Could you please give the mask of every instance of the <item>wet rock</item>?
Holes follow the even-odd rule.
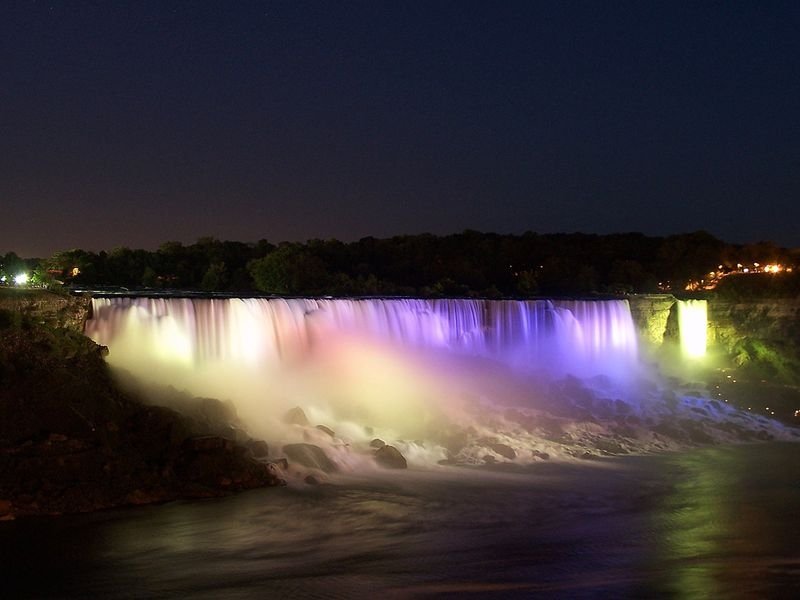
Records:
[[[375,449],[379,449],[385,446],[386,446],[386,444],[383,440],[379,439],[375,438],[377,439],[373,439],[370,443],[370,447]]]
[[[592,415],[602,420],[608,420],[614,417],[615,413],[615,410],[610,400],[606,399],[602,399],[597,401],[594,408],[594,414]]]
[[[497,462],[496,458],[494,456],[490,455],[486,455],[484,456],[483,457],[483,462],[488,465],[496,464]]]
[[[558,440],[564,432],[560,422],[556,419],[543,415],[541,415],[537,420],[538,427],[546,439],[554,440]]]
[[[714,439],[706,432],[702,425],[686,418],[680,421],[680,424],[691,442],[698,444],[710,444],[714,443]]]
[[[441,440],[442,445],[452,454],[457,454],[468,445],[470,438],[470,431],[456,428],[453,428],[442,433]]]
[[[297,463],[306,467],[318,469],[326,473],[334,472],[338,470],[337,466],[330,459],[321,448],[313,444],[303,443],[296,443],[283,446],[282,451],[288,457],[289,461]]]
[[[634,428],[624,424],[622,424],[612,428],[612,431],[618,435],[627,438],[637,438],[637,432]]]
[[[378,464],[384,468],[399,469],[407,469],[407,462],[405,458],[395,447],[389,445],[385,445],[376,450],[375,455],[375,459]]]
[[[624,454],[628,454],[628,451],[617,442],[613,440],[601,439],[597,440],[595,444],[598,450],[611,455]]]
[[[311,474],[309,474],[304,478],[304,482],[309,485],[315,486],[320,485],[320,481],[315,475]]]
[[[283,419],[284,423],[292,425],[309,426],[310,423],[305,413],[302,408],[298,407],[294,407],[285,414]]]
[[[620,399],[614,399],[614,408],[617,413],[621,415],[629,414],[631,411],[631,407],[627,403]]]
[[[662,394],[662,401],[669,409],[673,410],[677,409],[679,404],[679,400],[675,392],[671,390],[665,390]]]
[[[230,440],[217,436],[198,436],[187,439],[184,443],[184,447],[189,450],[196,452],[230,451],[234,448],[234,443]]]
[[[535,417],[525,414],[518,410],[514,409],[507,409],[504,414],[504,418],[509,422],[518,424],[523,429],[529,433],[534,432],[538,425],[537,419]]]
[[[261,440],[250,440],[245,444],[255,458],[266,458],[269,454],[269,449],[268,445],[265,441]]]
[[[668,422],[663,421],[651,427],[654,432],[669,438],[676,439],[682,439],[684,436],[680,430],[676,427]]]
[[[487,446],[493,451],[503,457],[509,460],[514,460],[517,456],[516,451],[508,445],[501,443],[489,443]]]
[[[316,429],[320,430],[328,435],[332,438],[336,437],[335,436],[335,432],[330,428],[324,425],[316,425]]]
[[[532,450],[531,452],[533,457],[536,458],[543,460],[549,460],[550,456],[548,453],[539,451],[540,450]]]
[[[580,459],[585,460],[595,460],[597,457],[593,454],[587,451],[584,451],[579,457]]]
[[[285,458],[280,458],[270,463],[275,465],[284,471],[288,470],[289,464],[287,459]]]
[[[572,376],[567,376],[561,384],[561,392],[568,398],[578,406],[585,408],[591,408],[593,404],[594,396],[591,391],[587,388],[580,379]]]
[[[199,407],[198,411],[206,421],[213,423],[230,423],[236,421],[238,417],[235,407],[231,402],[226,402],[213,398],[198,398]]]

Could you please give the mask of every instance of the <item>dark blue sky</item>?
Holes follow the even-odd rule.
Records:
[[[423,232],[448,233],[470,228],[496,232],[557,231],[675,233],[704,229],[730,242],[769,240],[800,247],[800,2],[572,2],[544,2],[68,2],[12,1],[0,3],[0,250],[33,256],[73,247],[99,250],[122,246],[153,248],[167,240],[190,242],[203,235],[243,241],[376,236]]]

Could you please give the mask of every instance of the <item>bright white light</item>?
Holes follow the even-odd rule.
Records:
[[[678,302],[678,311],[680,342],[683,354],[688,358],[700,358],[706,354],[707,336],[707,300],[687,300]]]
[[[7,279],[6,275],[2,275],[1,277],[0,275],[0,282],[4,283],[8,280]]]
[[[24,285],[28,282],[29,278],[29,277],[27,273],[20,273],[14,277],[14,283],[17,285]]]

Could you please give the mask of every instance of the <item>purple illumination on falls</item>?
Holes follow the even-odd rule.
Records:
[[[410,351],[429,350],[495,359],[519,368],[589,376],[594,375],[620,376],[637,364],[637,338],[627,301],[553,301],[549,300],[509,301],[454,299],[429,300],[407,299],[262,299],[117,298],[93,300],[93,318],[86,324],[87,334],[99,343],[110,347],[113,356],[123,335],[132,335],[150,346],[139,351],[151,352],[165,360],[178,360],[198,367],[210,361],[241,362],[251,365],[272,366],[312,351],[316,344],[334,337],[355,337],[388,344]]]
[[[533,406],[552,380],[571,374],[587,381],[597,375],[606,376],[599,380],[620,390],[639,375],[636,333],[627,301],[505,301],[458,299],[280,299],[113,298],[93,300],[93,318],[86,323],[86,334],[110,349],[108,361],[147,382],[170,386],[197,396],[231,400],[250,429],[265,439],[292,439],[280,417],[293,406],[300,406],[319,423],[329,424],[355,440],[372,430],[390,439],[432,439],[452,424],[476,421],[470,405],[487,402],[493,406]]]

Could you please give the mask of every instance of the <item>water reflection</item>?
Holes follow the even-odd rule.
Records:
[[[688,454],[615,460],[597,465],[543,465],[534,472],[492,473],[467,470],[394,474],[388,480],[348,480],[334,486],[301,489],[259,490],[230,498],[48,520],[0,523],[0,569],[7,589],[18,588],[13,597],[120,598],[170,597],[215,598],[309,597],[326,598],[507,597],[590,598],[733,598],[790,596],[800,577],[800,556],[796,542],[800,533],[800,476],[797,445],[776,444],[692,452]]]
[[[663,543],[656,547],[654,572],[659,573],[658,586],[680,598],[719,598],[777,597],[800,582],[800,553],[796,541],[800,532],[800,520],[797,513],[800,503],[800,456],[795,445],[754,445],[732,449],[710,449],[703,452],[679,455],[669,459],[671,466],[681,469],[673,493],[667,496],[654,514],[655,529],[663,532]]]

